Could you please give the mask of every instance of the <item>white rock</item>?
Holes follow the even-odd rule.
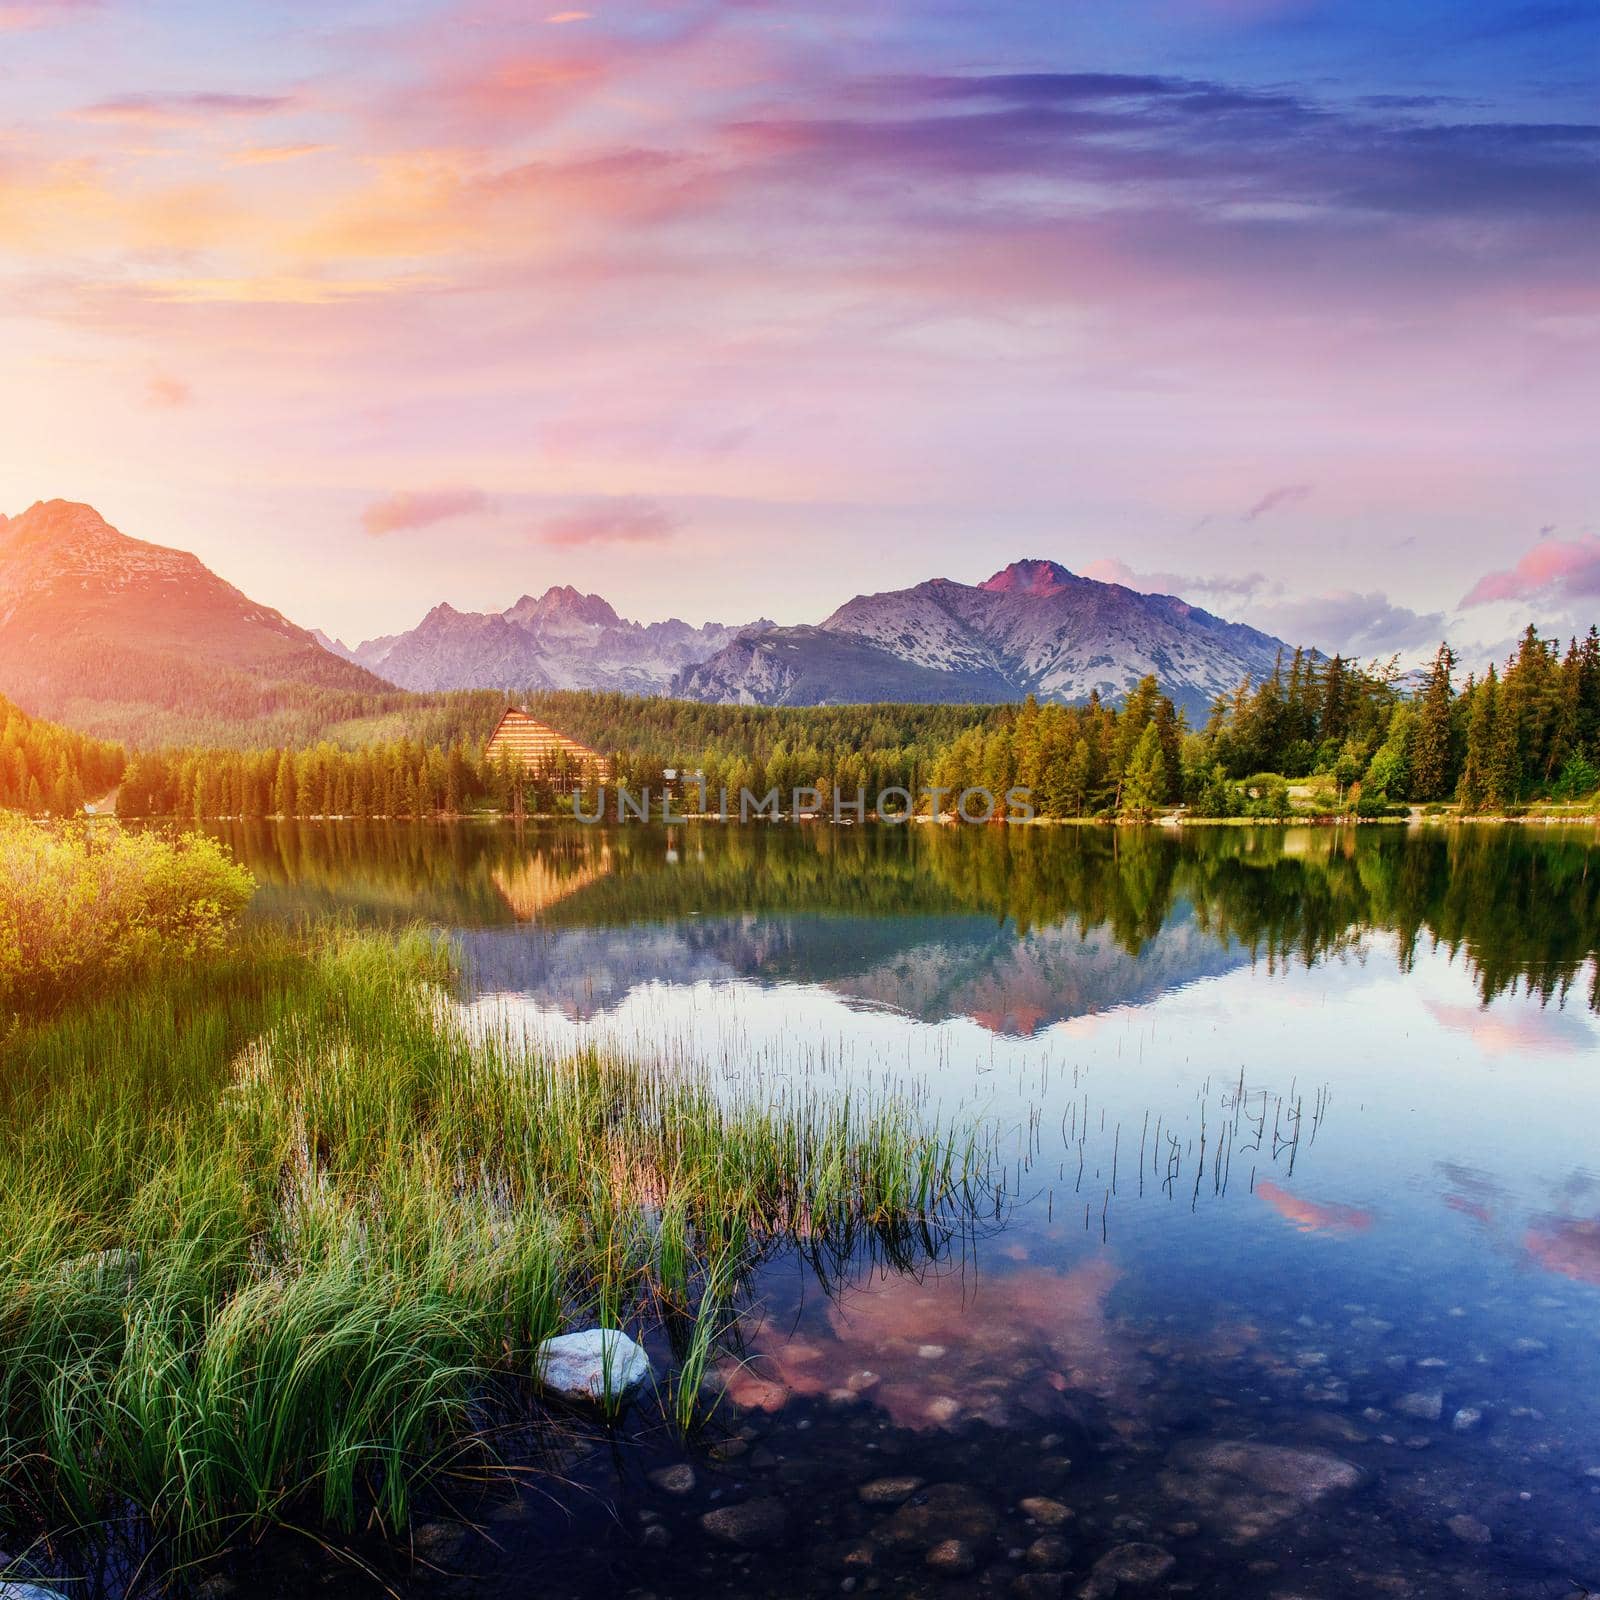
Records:
[[[0,1581],[0,1600],[66,1600],[59,1591],[34,1583]]]
[[[622,1399],[652,1377],[652,1365],[644,1349],[620,1330],[595,1328],[547,1339],[535,1352],[536,1374],[543,1387],[567,1400],[595,1402]]]

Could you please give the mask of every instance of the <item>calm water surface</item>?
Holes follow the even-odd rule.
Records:
[[[441,1516],[421,1540],[448,1577],[393,1576],[397,1590],[493,1595],[936,1595],[1570,1595],[1600,1587],[1600,858],[1592,830],[1108,830],[732,827],[598,829],[283,824],[220,829],[262,884],[257,916],[340,915],[379,925],[421,918],[455,933],[469,961],[473,1007],[512,1010],[558,1046],[590,1043],[706,1064],[734,1089],[779,1094],[797,1081],[897,1089],[933,1115],[989,1129],[999,1184],[991,1206],[912,1274],[871,1262],[773,1261],[753,1284],[745,1361],[723,1374],[735,1403],[687,1450],[645,1404],[613,1432],[575,1441],[554,1479],[473,1511],[474,1533]],[[705,1512],[755,1503],[746,1550],[703,1529]],[[862,1486],[896,1475],[925,1480],[907,1500]],[[694,1487],[675,1494],[649,1476],[686,1461]]]

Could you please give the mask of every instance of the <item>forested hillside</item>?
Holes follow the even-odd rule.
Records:
[[[61,816],[80,813],[85,802],[102,797],[118,783],[123,771],[125,755],[118,745],[102,742],[26,714],[5,698],[0,696],[0,807],[23,811],[31,815],[51,814]]]
[[[1121,706],[1023,703],[1019,706],[882,705],[791,708],[717,705],[584,691],[549,691],[526,701],[531,714],[615,759],[618,782],[660,794],[665,772],[703,773],[711,796],[815,786],[874,798],[883,788],[1029,790],[1037,813],[1047,817],[1142,816],[1182,803],[1194,817],[1284,817],[1294,809],[1381,814],[1402,804],[1458,801],[1467,812],[1504,812],[1535,800],[1580,801],[1600,788],[1600,632],[1560,649],[1530,627],[1506,666],[1457,686],[1448,645],[1421,682],[1403,680],[1397,668],[1294,654],[1262,679],[1217,697],[1203,726],[1191,730],[1154,676],[1143,679]],[[549,810],[571,786],[573,771],[517,772],[482,753],[504,703],[497,694],[397,696],[336,725],[337,738],[244,750],[201,745],[137,752],[123,777],[120,808],[125,815],[422,817],[485,809]],[[14,726],[38,728],[26,772],[12,752],[23,733],[9,735],[6,804],[23,805],[36,784],[41,811],[77,802],[79,791],[110,787],[123,759],[118,751],[9,710]],[[1316,797],[1290,808],[1290,780],[1312,780]]]
[[[998,793],[1015,784],[1030,787],[1046,815],[1084,815],[1185,802],[1194,816],[1283,815],[1289,806],[1286,779],[1326,778],[1341,810],[1456,801],[1468,812],[1502,812],[1534,800],[1577,801],[1600,787],[1600,630],[1562,648],[1529,625],[1509,663],[1457,687],[1453,652],[1442,644],[1422,686],[1409,693],[1394,663],[1361,667],[1337,657],[1323,662],[1298,651],[1260,681],[1243,680],[1231,695],[1218,695],[1201,729],[1175,729],[1153,679],[1144,680],[1119,714],[1093,703],[1084,709],[1027,703],[959,736],[937,764],[938,781],[955,788],[978,782]]]

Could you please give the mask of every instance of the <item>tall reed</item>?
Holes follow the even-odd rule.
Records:
[[[438,1473],[492,1464],[494,1416],[528,1416],[537,1344],[568,1327],[603,1321],[673,1348],[667,1408],[685,1428],[695,1421],[701,1376],[730,1323],[742,1281],[764,1253],[793,1244],[835,1263],[868,1242],[894,1259],[912,1261],[966,1211],[981,1163],[977,1144],[924,1128],[901,1105],[727,1088],[682,1063],[549,1054],[504,1015],[482,1026],[453,1002],[449,953],[419,932],[388,940],[335,930],[299,938],[258,933],[233,952],[14,1031],[0,1049],[0,1475],[13,1507],[46,1524],[93,1524],[133,1505],[178,1555],[202,1554],[272,1523],[294,1520],[346,1531],[371,1518],[398,1531]]]

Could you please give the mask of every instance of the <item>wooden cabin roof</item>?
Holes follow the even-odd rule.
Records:
[[[519,708],[507,707],[485,749],[490,759],[498,759],[505,751],[517,758],[522,766],[536,768],[563,752],[574,761],[593,767],[603,782],[610,777],[610,762],[596,750],[564,735]]]

